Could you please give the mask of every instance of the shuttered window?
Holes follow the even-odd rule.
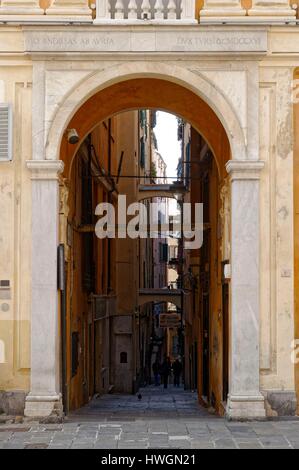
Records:
[[[8,161],[12,160],[12,110],[11,105],[7,104],[0,104],[0,161]]]

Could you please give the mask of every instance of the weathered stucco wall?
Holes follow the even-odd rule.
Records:
[[[1,216],[0,231],[0,279],[10,281],[10,287],[0,289],[0,339],[3,343],[4,352],[0,366],[0,389],[9,390],[23,389],[28,391],[30,376],[30,304],[31,294],[30,290],[31,228],[30,220],[31,193],[30,176],[25,167],[25,161],[31,157],[31,108],[32,86],[32,66],[25,61],[16,59],[12,61],[1,58],[0,65],[0,102],[8,102],[13,104],[13,162],[0,162],[0,212]]]
[[[265,167],[261,177],[261,296],[261,349],[260,353],[261,379],[262,388],[268,390],[281,390],[290,391],[294,390],[294,365],[291,360],[291,349],[294,336],[294,274],[293,270],[294,250],[293,227],[293,150],[292,93],[292,67],[285,64],[274,65],[264,62],[260,69],[260,158],[265,161]],[[289,401],[289,405],[294,411],[294,396]],[[278,410],[277,405],[274,405],[274,415]]]

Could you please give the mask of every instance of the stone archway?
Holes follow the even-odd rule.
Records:
[[[60,159],[60,150],[68,152],[63,136],[66,129],[76,119],[76,115],[92,97],[132,80],[161,80],[173,86],[180,87],[193,95],[195,102],[202,103],[208,113],[220,122],[230,146],[232,160],[227,162],[226,169],[231,177],[231,330],[229,401],[227,407],[227,416],[234,418],[265,417],[264,399],[260,392],[259,381],[259,174],[264,164],[258,160],[258,142],[249,141],[237,113],[224,93],[199,72],[193,72],[182,67],[153,62],[133,62],[96,71],[71,88],[64,96],[60,97],[49,121],[42,131],[42,149],[36,145],[40,140],[33,139],[33,159],[26,163],[32,174],[32,343],[31,390],[26,400],[25,415],[30,416],[47,416],[61,411],[61,401],[59,371],[58,300],[57,285],[58,205],[58,174],[63,171],[63,163]],[[211,133],[206,136],[213,150],[213,137]],[[34,96],[34,100],[45,100],[47,96]],[[205,133],[198,122],[197,130]],[[112,110],[105,115],[118,111]],[[191,117],[191,123],[197,121]]]
[[[140,78],[150,78],[163,80],[169,83],[173,83],[192,93],[196,97],[200,99],[217,117],[224,128],[231,147],[233,158],[239,160],[254,159],[254,156],[248,156],[248,145],[246,145],[246,130],[242,127],[241,120],[223,92],[201,73],[197,71],[188,70],[183,67],[165,64],[160,62],[144,62],[140,61],[118,65],[93,73],[71,89],[57,107],[48,124],[49,131],[45,138],[46,142],[44,158],[48,160],[58,160],[61,142],[65,130],[78,110],[93,96],[99,92],[119,83]]]
[[[77,145],[68,144],[65,133],[62,138],[59,159],[64,161],[65,168],[64,172],[67,177],[74,156],[77,152],[88,133],[101,122],[111,116],[124,111],[142,108],[151,109],[159,109],[170,112],[185,119],[204,137],[216,160],[219,172],[223,174],[225,170],[225,164],[230,158],[230,145],[226,131],[215,113],[201,98],[189,90],[175,83],[156,78],[136,78],[117,83],[97,92],[80,107],[67,124],[67,128],[75,128],[79,135],[80,139]]]

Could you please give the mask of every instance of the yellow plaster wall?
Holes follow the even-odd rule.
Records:
[[[4,361],[0,361],[0,389],[9,390],[21,389],[28,390],[30,382],[30,326],[31,292],[30,268],[31,262],[31,239],[30,235],[31,227],[30,211],[31,201],[31,188],[30,175],[25,169],[25,161],[31,157],[31,139],[27,139],[31,132],[31,113],[32,71],[31,67],[20,63],[10,65],[3,61],[0,65],[0,102],[11,103],[13,108],[13,123],[14,127],[13,156],[12,162],[0,162],[0,212],[1,216],[0,231],[0,280],[10,280],[11,288],[9,292],[0,291],[0,340],[4,346]]]

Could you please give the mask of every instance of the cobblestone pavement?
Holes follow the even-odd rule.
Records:
[[[95,399],[91,403],[75,413],[69,415],[63,424],[41,424],[37,423],[9,424],[0,424],[0,449],[46,448],[53,449],[143,449],[147,448],[184,449],[273,449],[277,448],[292,449],[299,449],[299,419],[262,422],[230,422],[210,414],[204,409],[197,405],[196,394],[175,389],[171,387],[166,391],[159,387],[147,387],[141,391],[142,399],[129,395],[110,395]]]

